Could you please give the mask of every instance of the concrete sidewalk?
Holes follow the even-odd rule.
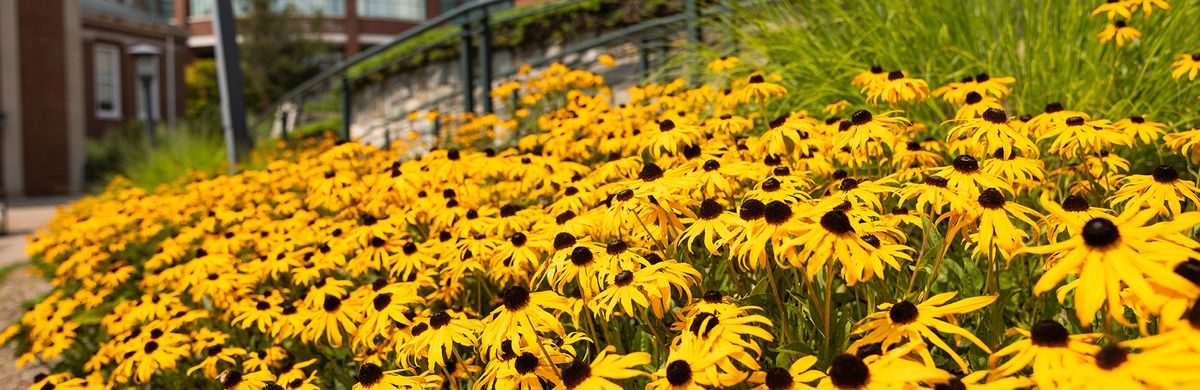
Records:
[[[6,222],[7,234],[0,236],[0,271],[0,301],[0,331],[18,320],[25,310],[22,305],[26,302],[36,299],[49,291],[51,286],[47,281],[32,273],[24,250],[27,245],[27,236],[48,222],[59,206],[69,202],[72,198],[57,197],[53,198],[34,198],[18,199],[10,202]],[[16,368],[13,346],[4,346],[0,352],[0,387],[19,389],[24,389],[30,385],[37,374],[48,371],[48,367],[35,362],[28,365],[21,369]]]

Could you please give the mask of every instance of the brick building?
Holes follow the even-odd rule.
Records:
[[[442,10],[460,4],[464,0],[270,0],[270,6],[276,9],[291,7],[305,17],[320,18],[319,39],[338,47],[344,56],[351,56],[366,47],[386,42],[396,35],[430,18],[437,16]],[[187,27],[189,34],[188,43],[196,56],[211,57],[216,41],[211,20],[212,14],[212,0],[175,0],[172,8],[174,24]],[[234,0],[235,14],[250,12],[250,1]]]
[[[81,190],[84,174],[84,144],[87,137],[97,137],[130,120],[146,118],[147,112],[159,123],[174,124],[183,110],[183,70],[189,59],[186,30],[172,25],[135,2],[112,0],[2,0],[0,4],[0,118],[0,186],[7,194],[18,196],[74,193]],[[135,45],[155,48],[160,54],[155,65],[139,68],[128,50]],[[150,104],[145,97],[145,89],[138,86],[139,74],[150,75]]]

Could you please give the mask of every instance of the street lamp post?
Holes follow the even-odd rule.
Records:
[[[155,121],[153,107],[152,85],[158,66],[160,56],[162,52],[158,47],[147,44],[138,44],[130,47],[129,52],[135,62],[137,77],[143,92],[145,114],[144,121],[147,140],[152,147],[156,144],[155,129]]]

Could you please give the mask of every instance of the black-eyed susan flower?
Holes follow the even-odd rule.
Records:
[[[778,367],[771,367],[763,371],[758,372],[752,375],[749,381],[753,383],[761,383],[752,390],[810,390],[816,388],[808,384],[818,380],[826,375],[822,372],[811,369],[817,362],[816,356],[804,356],[794,361],[788,368]]]
[[[895,145],[895,135],[901,126],[909,123],[908,119],[898,116],[891,116],[895,114],[901,114],[901,111],[889,111],[875,115],[866,110],[858,110],[851,115],[851,120],[846,131],[840,132],[836,135],[832,147],[836,149],[846,147],[857,149],[866,145],[869,141],[873,140],[885,145]]]
[[[1076,315],[1085,326],[1093,321],[1097,312],[1106,304],[1111,318],[1119,322],[1125,323],[1119,286],[1126,285],[1146,306],[1156,310],[1165,298],[1155,292],[1147,282],[1148,277],[1154,279],[1156,283],[1185,295],[1200,293],[1200,288],[1171,272],[1170,266],[1186,260],[1187,252],[1200,245],[1190,240],[1181,240],[1175,234],[1200,222],[1200,215],[1193,213],[1177,215],[1173,221],[1144,226],[1158,213],[1152,209],[1139,211],[1131,208],[1117,217],[1103,216],[1080,223],[1072,221],[1068,229],[1072,238],[1054,244],[1023,248],[1022,252],[1053,255],[1046,271],[1033,287],[1034,294],[1040,294],[1054,288],[1070,274],[1078,275],[1078,282],[1072,284]],[[1059,216],[1065,221],[1069,216]]]
[[[903,358],[918,347],[919,343],[910,342],[881,355],[874,355],[863,358],[849,354],[840,354],[834,357],[826,374],[817,387],[822,390],[845,389],[885,389],[909,387],[924,383],[932,384],[947,383],[952,376],[945,371]]]
[[[407,341],[400,350],[400,355],[408,359],[419,357],[426,357],[430,371],[434,371],[439,367],[446,367],[455,345],[471,347],[476,346],[478,334],[482,328],[481,321],[464,317],[460,313],[456,319],[455,314],[447,311],[438,311],[430,315],[425,321],[419,323],[429,328]]]
[[[909,77],[902,71],[892,71],[887,74],[886,78],[864,87],[863,91],[867,93],[867,101],[873,104],[881,100],[890,104],[925,99],[929,94],[929,89],[927,83],[923,80]]]
[[[1122,20],[1118,20],[1106,26],[1104,30],[1100,32],[1097,36],[1101,43],[1106,43],[1115,40],[1117,46],[1122,47],[1128,42],[1134,41],[1142,36],[1141,32],[1127,25],[1126,21]]]
[[[866,88],[883,81],[886,81],[889,73],[884,70],[880,65],[872,65],[872,66],[856,75],[851,81],[852,85],[862,88]]]
[[[848,348],[853,352],[865,345],[879,343],[884,352],[903,342],[920,342],[922,346],[915,349],[927,366],[934,366],[933,358],[923,342],[930,342],[950,356],[964,373],[968,370],[967,364],[951,346],[936,335],[935,331],[946,333],[967,339],[984,351],[990,353],[990,349],[978,338],[958,325],[954,315],[972,312],[990,304],[995,301],[996,296],[983,296],[966,298],[952,303],[946,303],[956,296],[956,291],[936,295],[918,304],[905,301],[881,304],[879,310],[865,318],[854,329],[853,334],[864,335]]]
[[[1197,74],[1200,74],[1200,53],[1196,53],[1194,54],[1181,54],[1176,56],[1177,60],[1172,65],[1172,78],[1178,79],[1186,74],[1189,80],[1195,80]]]
[[[636,352],[623,355],[614,353],[616,349],[612,346],[607,346],[597,355],[590,364],[581,360],[574,360],[562,368],[562,385],[567,389],[600,390],[614,390],[622,388],[612,380],[620,380],[647,375],[636,368],[648,364],[651,360],[650,354],[643,352]]]
[[[787,94],[786,89],[778,84],[768,82],[764,76],[760,74],[755,74],[750,76],[746,84],[737,90],[734,96],[737,102],[742,103],[761,103],[773,97],[779,97]]]
[[[531,345],[537,345],[538,332],[548,330],[560,334],[564,333],[561,322],[547,310],[566,311],[566,299],[552,291],[540,291],[532,292],[524,286],[514,285],[501,290],[500,297],[503,303],[486,317],[480,339],[486,351],[492,351],[500,347],[501,342],[505,340],[522,340]]]
[[[356,382],[351,389],[356,390],[385,390],[407,388],[421,388],[423,384],[422,381],[412,377],[401,375],[398,370],[385,371],[379,366],[373,363],[363,363],[359,368],[357,375],[355,377]]]
[[[1145,144],[1151,144],[1165,133],[1165,124],[1151,121],[1147,121],[1145,117],[1141,115],[1134,115],[1116,122],[1112,125],[1118,130],[1122,131],[1127,135],[1138,139]]]
[[[1092,11],[1091,16],[1095,16],[1104,12],[1109,20],[1113,19],[1118,16],[1120,16],[1125,19],[1128,19],[1132,17],[1131,7],[1133,6],[1130,2],[1123,0],[1106,0],[1104,4],[1102,4]]]
[[[1177,170],[1170,165],[1160,165],[1149,175],[1131,175],[1126,177],[1119,190],[1109,201],[1114,204],[1122,204],[1128,209],[1148,208],[1158,210],[1163,214],[1176,215],[1182,213],[1184,203],[1189,201],[1193,204],[1200,204],[1200,199],[1197,195],[1200,190],[1193,182],[1181,179]]]
[[[722,73],[726,70],[735,68],[739,62],[739,58],[734,56],[722,56],[706,64],[707,68],[714,73]]]
[[[988,359],[989,366],[993,367],[989,373],[989,378],[1003,378],[1016,373],[1031,365],[1038,368],[1034,371],[1032,378],[1040,388],[1054,388],[1066,378],[1070,376],[1070,368],[1081,366],[1087,363],[1091,355],[1099,351],[1100,347],[1091,343],[1101,335],[1093,333],[1073,335],[1059,323],[1053,320],[1044,320],[1034,324],[1028,331],[1014,327],[1010,332],[1024,337],[995,352]],[[1011,355],[1009,359],[1002,364],[996,365],[999,361]]]

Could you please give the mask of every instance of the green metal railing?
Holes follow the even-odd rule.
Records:
[[[454,92],[426,100],[417,110],[421,111],[461,98],[463,113],[476,112],[477,105],[485,113],[491,113],[494,108],[491,93],[492,82],[509,78],[516,74],[517,68],[496,71],[493,61],[493,28],[522,18],[537,17],[589,2],[589,0],[565,0],[517,9],[511,8],[511,0],[477,0],[449,10],[399,35],[387,43],[374,46],[340,62],[285,93],[270,109],[259,116],[259,122],[278,118],[285,139],[289,129],[297,127],[305,110],[306,100],[336,94],[340,108],[339,130],[342,139],[348,139],[354,113],[352,105],[353,88],[365,79],[419,56],[429,54],[432,49],[445,47],[455,39],[459,40],[458,63],[460,82]],[[702,10],[696,0],[683,0],[683,11],[653,18],[617,29],[568,47],[553,55],[548,55],[528,62],[535,68],[545,66],[572,55],[625,40],[635,40],[639,50],[641,72],[644,77],[650,70],[651,49],[656,46],[665,50],[669,36],[680,30],[672,27],[683,25],[688,44],[697,44],[701,39],[700,19],[721,10],[717,5]],[[291,116],[286,115],[289,110],[280,110],[286,103],[294,108]],[[413,46],[397,53],[387,54],[405,45]],[[385,54],[392,56],[381,62],[378,57]],[[478,105],[475,98],[477,92],[479,97]]]

